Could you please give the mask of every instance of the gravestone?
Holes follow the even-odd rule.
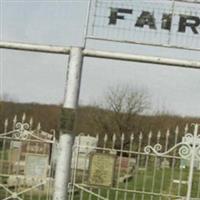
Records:
[[[136,160],[135,158],[127,157],[118,157],[116,163],[116,165],[115,170],[118,171],[119,169],[120,173],[120,176],[116,178],[118,178],[117,182],[121,183],[124,182],[131,180],[133,178],[133,174],[136,164]]]
[[[25,163],[25,174],[24,172],[25,177],[41,178],[43,179],[47,177],[48,165],[48,155],[42,154],[26,154]]]
[[[17,141],[11,141],[10,146],[9,160],[12,164],[13,163],[19,162],[20,158],[20,151],[22,143],[23,142]]]
[[[50,155],[50,148],[51,144],[47,142],[48,143],[42,142],[34,142],[37,138],[33,137],[36,136],[40,139],[37,140],[46,140],[48,141],[53,139],[53,135],[48,133],[44,131],[38,130],[40,131],[36,130],[38,131],[30,131],[31,134],[30,134],[30,138],[27,138],[32,141],[28,142],[23,142],[21,147],[23,159],[25,159],[25,154],[28,153],[43,154]],[[34,136],[31,137],[31,136],[32,135]]]
[[[78,151],[79,153],[88,154],[95,151],[97,146],[98,140],[96,137],[87,136],[81,135],[83,136],[79,136],[75,137],[75,141],[74,144],[77,148],[78,146]]]
[[[190,164],[191,158],[189,157],[186,159],[182,158],[180,161],[180,168],[184,168],[183,169],[190,166]],[[194,141],[194,138],[193,137],[189,137],[185,136],[182,138],[182,142],[183,142],[192,147],[193,145]],[[195,169],[200,170],[200,160],[198,159],[197,158],[194,162],[194,168],[197,168]],[[200,137],[197,137],[195,140],[196,145],[200,146]],[[198,154],[198,152],[193,152],[191,152],[191,155],[194,153],[194,154]],[[184,146],[185,145],[181,146],[184,147]],[[191,151],[192,151],[192,149],[191,147]]]
[[[95,153],[91,156],[89,176],[89,181],[88,179],[89,184],[97,186],[104,186],[109,187],[113,186],[114,182],[114,176],[116,157],[114,156],[109,154],[99,153]]]
[[[8,187],[19,186],[23,186],[24,188],[24,185],[29,186],[33,186],[40,183],[41,181],[45,181],[49,178],[47,178],[48,168],[48,162],[49,156],[44,154],[26,154],[25,159],[25,161],[21,161],[16,163],[13,168],[13,170],[14,174],[13,174],[8,177],[7,184],[10,186]]]
[[[117,159],[116,166],[118,169],[119,167],[121,171],[125,171],[126,173],[130,173],[133,169],[136,164],[136,159],[134,158],[122,157],[118,157]]]
[[[83,175],[85,174],[89,175],[88,174],[90,163],[90,155],[95,152],[96,152],[97,143],[98,141],[96,137],[94,137],[81,135],[76,137],[75,138],[72,159],[71,168],[76,170],[76,182],[82,182],[83,180]],[[87,176],[86,179],[88,178]]]
[[[169,168],[170,166],[170,165],[169,161],[165,158],[161,163],[161,168]]]
[[[189,169],[190,165],[190,160],[182,159],[181,158],[180,167],[180,168],[185,169],[187,166]],[[195,160],[194,163],[194,168],[197,168],[195,169],[200,170],[200,161],[199,160]]]
[[[155,167],[158,169],[160,169],[161,165],[161,161],[160,158],[157,157],[155,164]]]
[[[96,137],[86,136],[78,136],[75,138],[74,147],[75,147],[73,153],[72,162],[72,166],[70,166],[74,169],[75,167],[76,169],[86,171],[84,170],[89,170],[89,162],[91,153],[97,152],[96,151],[97,143],[98,141]]]
[[[32,131],[26,131],[27,137],[26,139],[19,141],[11,141],[10,146],[9,160],[12,164],[12,173],[17,173],[21,175],[24,175],[25,173],[26,155],[28,154],[45,155],[45,157],[48,157],[48,161],[49,160],[51,149],[51,144],[47,142],[39,142],[42,140],[48,140],[48,141],[53,139],[53,135],[43,131],[39,130],[36,130]]]

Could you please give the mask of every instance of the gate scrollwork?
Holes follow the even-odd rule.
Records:
[[[28,131],[30,127],[31,126],[27,123],[23,123],[20,122],[16,123],[15,127],[15,131],[12,136],[14,139],[25,140],[27,140],[30,134]]]
[[[190,133],[188,133],[183,137],[182,142],[178,143],[168,150],[164,152],[161,152],[162,148],[162,146],[161,144],[157,144],[153,146],[151,146],[149,145],[144,148],[144,151],[146,154],[150,154],[151,152],[158,156],[164,156],[169,154],[172,152],[176,149],[178,149],[178,153],[181,158],[186,159],[190,159],[193,153],[195,154],[195,159],[196,159],[200,160],[200,135],[195,136]],[[194,149],[193,147],[194,144]]]

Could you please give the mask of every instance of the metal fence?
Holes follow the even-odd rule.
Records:
[[[71,181],[69,185],[68,194],[70,200],[98,200],[102,199],[119,200],[146,200],[189,199],[200,199],[200,134],[198,134],[198,125],[194,125],[193,133],[189,133],[187,125],[184,131],[180,132],[178,127],[174,130],[167,130],[165,134],[161,132],[155,133],[134,133],[127,135],[123,133],[120,137],[115,134],[111,135],[110,134],[91,136],[82,134],[76,137],[73,148],[73,154],[71,166]],[[16,116],[10,124],[5,119],[4,132],[0,134],[0,200],[14,199],[23,200],[29,199],[34,200],[49,200],[53,198],[54,184],[54,173],[56,161],[56,153],[59,149],[54,148],[56,143],[55,136],[55,132],[49,133],[42,131],[40,124],[34,130],[32,118],[27,122],[25,114],[20,121]]]
[[[198,125],[196,125],[193,134],[189,133],[187,125],[184,132],[180,132],[178,126],[175,131],[169,130],[165,133],[158,132],[157,134],[150,132],[147,134],[142,133],[138,134],[131,134],[129,137],[124,134],[118,139],[115,134],[111,136],[109,135],[92,137],[88,136],[80,136],[76,138],[74,146],[72,165],[72,177],[70,186],[71,190],[70,199],[83,200],[109,199],[112,200],[145,200],[188,199],[200,199],[200,135],[198,135]],[[124,143],[126,138],[128,142]]]
[[[0,133],[0,199],[3,200],[13,199],[24,200],[40,200],[44,199],[48,200],[52,199],[53,188],[54,180],[54,164],[52,158],[52,148],[55,141],[55,132],[49,133],[42,130],[39,123],[36,129],[32,129],[33,123],[32,117],[27,124],[26,115],[23,115],[22,119],[18,120],[16,115],[10,125],[8,121],[9,120],[5,120],[4,129],[4,133]]]

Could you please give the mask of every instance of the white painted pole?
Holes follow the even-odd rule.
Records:
[[[190,168],[189,172],[188,185],[187,195],[186,200],[190,200],[191,198],[192,187],[193,183],[192,182],[193,178],[194,166],[196,154],[197,153],[196,150],[196,141],[198,137],[197,138],[198,134],[198,129],[199,125],[197,124],[196,123],[194,129],[193,144],[191,150],[192,152],[190,160]]]
[[[54,195],[53,199],[56,200],[67,200],[68,184],[69,184],[70,176],[70,167],[72,150],[73,142],[72,136],[69,134],[64,134],[60,136],[59,146],[58,157],[56,165],[56,171],[54,187]]]
[[[60,128],[61,134],[60,141],[59,146],[60,144],[60,150],[59,154],[56,168],[55,183],[55,188],[53,200],[67,200],[69,191],[70,176],[71,166],[72,152],[72,148],[74,141],[75,134],[74,133],[74,126],[76,118],[76,111],[78,104],[79,95],[80,89],[81,75],[83,58],[82,53],[82,49],[77,47],[72,47],[71,50],[69,59],[67,77],[65,97],[64,101],[61,115]]]
[[[80,90],[80,86],[82,67],[83,57],[82,52],[82,48],[76,47],[72,47],[71,49],[68,67],[67,75],[67,79],[65,95],[64,106],[66,108],[76,109],[78,104]]]

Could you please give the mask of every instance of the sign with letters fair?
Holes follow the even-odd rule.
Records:
[[[160,46],[172,47],[199,50],[200,48],[200,5],[198,1],[190,0],[139,0],[95,0],[89,14],[90,18],[89,24],[88,22],[87,38],[90,39],[113,41]]]

